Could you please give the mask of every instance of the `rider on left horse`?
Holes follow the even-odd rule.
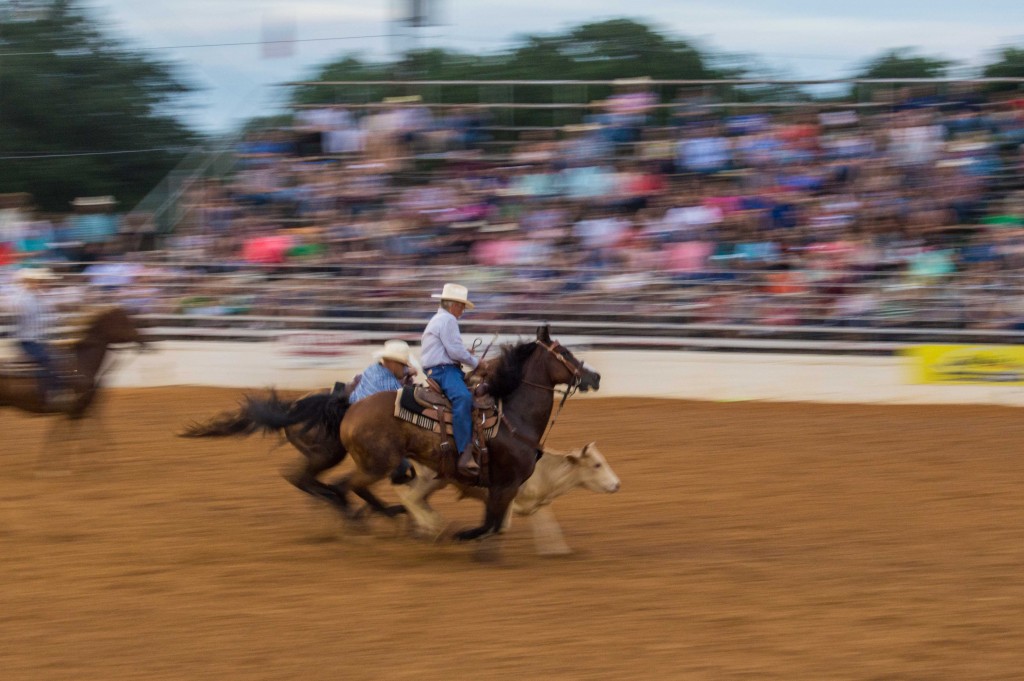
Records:
[[[14,336],[23,352],[39,367],[41,394],[46,405],[55,409],[65,409],[74,397],[64,390],[65,386],[58,372],[47,342],[55,324],[55,310],[43,291],[44,283],[60,279],[47,268],[26,268],[18,271],[16,277],[18,285],[11,301],[11,307],[15,314],[15,325]]]
[[[412,385],[418,372],[414,358],[412,358],[408,344],[400,340],[387,340],[382,349],[374,353],[374,363],[352,380],[355,386],[348,398],[348,403],[353,404],[375,393],[400,390],[405,386]],[[409,481],[412,469],[409,460],[404,457],[391,476],[392,483],[398,484]]]
[[[418,372],[411,357],[408,344],[400,340],[387,340],[382,349],[373,354],[375,362],[362,372],[356,385],[348,400],[351,404],[378,392],[399,390],[406,385],[410,385]]]

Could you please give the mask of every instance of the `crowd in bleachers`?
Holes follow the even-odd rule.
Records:
[[[154,251],[140,252],[135,232],[112,236],[92,274],[98,280],[138,267],[129,285],[97,283],[110,290],[148,290],[139,300],[163,311],[231,313],[288,309],[290,296],[314,314],[346,314],[345,291],[303,298],[300,285],[276,295],[245,295],[244,286],[221,292],[209,283],[162,297],[159,284],[176,276],[166,262],[203,264],[210,274],[259,277],[275,271],[336,271],[365,286],[365,296],[387,296],[392,283],[425,266],[438,266],[480,291],[481,308],[495,315],[513,313],[526,301],[548,300],[555,307],[583,300],[608,300],[608,309],[683,310],[688,321],[737,324],[936,325],[953,327],[1016,328],[1024,322],[1024,212],[1024,98],[957,87],[940,96],[908,89],[886,106],[723,107],[684,93],[664,116],[658,99],[638,82],[602,103],[577,125],[520,131],[515,140],[501,139],[479,108],[433,108],[407,97],[377,109],[315,108],[300,110],[291,126],[251,133],[240,145],[234,174],[195,183],[183,196],[184,218]],[[63,256],[56,238],[33,248],[41,258]]]

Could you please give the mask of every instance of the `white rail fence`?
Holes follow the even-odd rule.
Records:
[[[915,404],[984,404],[1024,406],[1024,387],[1012,385],[919,385],[911,381],[908,359],[898,356],[870,357],[828,355],[694,352],[685,350],[598,350],[585,347],[575,338],[562,339],[602,375],[601,391],[589,397],[636,397],[730,401],[755,400],[836,403]],[[119,353],[109,374],[109,385],[116,387],[215,386],[257,390],[272,387],[291,390],[325,389],[360,372],[371,362],[372,346],[339,344],[316,349],[316,343],[283,340],[273,343],[163,341],[156,344],[156,352],[145,354]]]

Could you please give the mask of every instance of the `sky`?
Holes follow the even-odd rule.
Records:
[[[554,34],[581,23],[624,17],[647,23],[661,32],[693,42],[710,51],[756,55],[758,63],[783,75],[804,79],[844,77],[853,74],[864,61],[891,47],[916,47],[925,55],[957,60],[967,67],[984,64],[1001,45],[1024,45],[1024,0],[980,0],[974,3],[946,0],[511,0],[438,0],[437,26],[417,30],[406,37],[422,47],[444,47],[479,53],[496,52],[511,45],[523,34]],[[200,89],[185,117],[199,129],[210,132],[224,131],[249,118],[281,110],[285,92],[278,84],[311,77],[318,67],[349,53],[380,60],[394,54],[400,44],[393,19],[401,0],[88,0],[84,2],[118,37],[180,67],[180,76]],[[265,36],[274,39],[293,37],[288,55],[268,56],[262,41]]]

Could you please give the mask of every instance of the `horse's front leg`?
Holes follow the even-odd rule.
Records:
[[[36,469],[36,475],[71,475],[72,463],[77,464],[80,454],[79,450],[81,445],[78,425],[79,421],[70,419],[62,414],[53,419],[37,458]],[[63,466],[58,468],[58,463]]]
[[[484,524],[479,527],[457,533],[456,538],[463,541],[476,539],[486,535],[500,532],[508,510],[519,489],[519,484],[508,486],[490,488],[485,508]]]

